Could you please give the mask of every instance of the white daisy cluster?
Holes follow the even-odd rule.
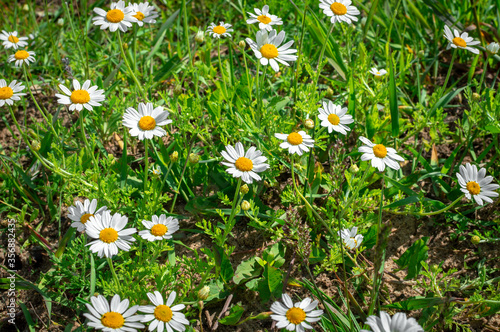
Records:
[[[125,33],[135,23],[142,27],[146,23],[152,24],[157,22],[155,20],[159,15],[154,6],[149,5],[149,2],[139,3],[132,3],[125,7],[125,1],[119,1],[117,2],[112,2],[110,6],[110,10],[106,10],[99,8],[94,8],[94,12],[97,16],[92,19],[94,25],[99,26],[103,30],[108,29],[112,32],[119,30]]]

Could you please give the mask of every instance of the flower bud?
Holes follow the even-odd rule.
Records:
[[[313,120],[311,119],[306,119],[304,123],[305,127],[308,129],[313,129],[315,125]]]
[[[31,149],[35,151],[39,151],[41,147],[41,143],[37,140],[34,140],[31,145]]]
[[[29,12],[27,11],[31,10],[29,9],[29,5],[28,4],[24,4],[23,9],[22,7],[23,11]]]
[[[243,184],[240,188],[240,193],[242,193],[244,195],[248,193],[249,192],[249,188],[247,184]]]
[[[477,93],[473,93],[472,95],[472,99],[477,102],[480,101],[480,95]]]
[[[129,49],[128,48],[128,44],[127,43],[123,43],[122,45],[125,50]]]
[[[239,47],[241,48],[245,48],[246,46],[246,42],[243,40],[242,39],[239,43]]]
[[[471,240],[472,244],[476,245],[480,243],[481,240],[479,236],[475,235],[473,236],[472,236]]]
[[[195,37],[195,41],[201,44],[202,43],[204,42],[204,32],[203,30],[199,30],[196,34]]]
[[[247,211],[251,208],[251,204],[248,201],[244,200],[241,204],[241,208],[243,211]]]
[[[57,21],[57,25],[60,26],[64,26],[64,20],[63,18],[59,18]]]
[[[180,95],[181,93],[182,95],[182,86],[178,84],[178,85],[175,86],[173,91],[176,96]]]
[[[359,172],[359,168],[356,164],[352,164],[349,168],[349,170],[351,173],[355,173]]]
[[[493,54],[497,54],[500,48],[500,45],[498,43],[494,42],[489,44],[488,45],[486,48],[489,53]]]
[[[423,50],[419,50],[421,51],[418,51],[417,55],[419,59],[423,59],[425,56],[425,51]]]
[[[200,156],[194,153],[191,153],[188,158],[189,162],[193,164],[197,164],[199,162],[200,158]]]
[[[177,162],[178,160],[179,155],[177,151],[175,151],[171,154],[170,154],[169,158],[171,162]]]
[[[210,292],[210,288],[209,286],[205,286],[199,290],[197,294],[199,300],[206,300],[209,296]]]
[[[326,89],[326,94],[325,96],[329,98],[331,98],[332,97],[334,92],[332,88],[328,87],[327,91]]]

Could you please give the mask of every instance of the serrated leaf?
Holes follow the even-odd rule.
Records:
[[[233,305],[235,306],[231,307],[229,315],[220,319],[219,321],[221,324],[228,325],[235,325],[239,322],[244,311],[243,307],[239,305]]]
[[[251,259],[244,261],[243,262],[239,264],[233,277],[233,282],[236,284],[240,284],[243,280],[250,279],[256,277],[260,275],[262,271],[262,267],[256,262],[256,258],[252,257]]]
[[[417,277],[422,267],[422,262],[427,260],[428,256],[428,251],[429,249],[427,245],[428,237],[423,237],[415,242],[410,248],[409,247],[398,260],[394,260],[395,262],[401,269],[406,268],[408,269],[408,274],[404,279],[412,279]]]

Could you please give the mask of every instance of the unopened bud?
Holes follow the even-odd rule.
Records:
[[[328,89],[326,91],[326,97],[330,97],[328,98],[332,97],[334,92],[332,88],[328,87]]]
[[[251,204],[248,201],[244,200],[241,204],[241,208],[243,211],[247,211],[251,208]]]
[[[423,59],[425,56],[425,51],[423,50],[419,50],[421,51],[418,51],[417,55],[419,59]]]
[[[27,11],[31,10],[29,9],[29,5],[28,4],[24,4],[23,9],[22,7],[23,11],[29,12]]]
[[[305,127],[308,129],[313,129],[315,125],[313,120],[311,119],[306,119],[304,123]]]
[[[200,156],[194,153],[192,153],[190,154],[188,159],[190,163],[195,164],[199,162],[200,158]]]
[[[473,93],[472,95],[472,99],[477,102],[480,100],[480,95],[477,93]]]
[[[177,162],[178,160],[179,155],[177,151],[175,151],[171,154],[170,154],[169,158],[171,162]]]
[[[41,143],[37,140],[34,140],[31,145],[31,149],[35,151],[39,151],[41,147]]]
[[[242,39],[239,43],[239,47],[241,48],[245,48],[246,46],[246,42],[243,40]]]
[[[486,48],[489,53],[493,54],[497,54],[500,48],[500,45],[498,43],[494,42],[489,44],[488,45]]]
[[[472,236],[471,240],[472,244],[476,245],[480,243],[481,240],[479,236],[475,235],[473,236]]]
[[[197,294],[199,300],[206,300],[209,296],[210,292],[210,288],[209,286],[205,286],[199,290]]]
[[[249,192],[249,188],[247,184],[243,184],[240,188],[240,192],[244,195],[248,193]]]
[[[203,30],[199,30],[196,34],[195,37],[195,41],[201,44],[202,43],[204,42],[204,32]]]
[[[122,45],[125,50],[128,49],[128,44],[127,43],[123,43]]]
[[[351,173],[355,173],[359,172],[359,168],[356,164],[352,164],[349,168],[349,170]]]
[[[64,20],[63,18],[59,18],[57,21],[57,25],[60,26],[64,26]]]

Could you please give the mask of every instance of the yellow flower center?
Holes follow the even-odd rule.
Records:
[[[330,8],[335,15],[344,15],[347,13],[347,9],[345,5],[341,3],[335,2],[331,4]]]
[[[139,127],[143,130],[151,130],[155,128],[156,126],[156,122],[154,118],[150,116],[143,116],[139,121]]]
[[[340,122],[340,118],[335,114],[332,114],[328,115],[328,121],[333,125],[338,125]]]
[[[266,44],[261,47],[260,51],[262,55],[263,56],[268,59],[270,59],[274,58],[278,56],[278,50],[275,45],[271,44]]]
[[[17,60],[23,60],[28,58],[29,57],[29,53],[27,51],[23,50],[20,50],[16,52],[14,56]]]
[[[17,43],[19,42],[19,38],[15,37],[17,36],[10,35],[8,38],[8,42],[9,41],[13,43]]]
[[[467,183],[466,188],[470,193],[470,194],[474,195],[478,195],[480,192],[480,187],[478,183],[474,181],[471,181]]]
[[[84,104],[90,101],[90,97],[89,93],[85,90],[74,90],[71,95],[70,98],[73,103],[78,104]]]
[[[14,95],[12,88],[8,87],[4,87],[0,88],[0,100],[4,100],[8,99]]]
[[[82,216],[80,220],[81,223],[84,224],[88,221],[90,217],[95,216],[92,214],[88,213],[83,215]]]
[[[154,312],[154,316],[157,320],[167,323],[165,322],[169,322],[172,319],[173,315],[173,313],[169,306],[165,305],[159,305],[155,308]]]
[[[119,313],[115,312],[106,312],[101,318],[101,323],[106,327],[116,329],[120,328],[124,325],[125,321],[124,317]]]
[[[253,161],[245,157],[241,157],[237,159],[235,163],[235,167],[239,170],[243,172],[250,171],[253,169]]]
[[[373,149],[374,155],[379,158],[384,158],[387,154],[387,150],[385,146],[381,144],[378,144],[373,147]]]
[[[376,75],[380,75],[382,74],[378,71],[377,70]]]
[[[287,138],[288,143],[292,144],[293,145],[298,145],[302,143],[303,141],[303,139],[301,135],[297,133],[294,132],[294,133],[289,134]]]
[[[294,308],[289,309],[286,314],[286,317],[290,323],[297,325],[304,321],[306,317],[306,313],[302,309],[297,307],[292,307]]]
[[[142,21],[145,17],[145,16],[142,12],[138,11],[136,15],[132,16],[135,17],[137,20]]]
[[[114,23],[118,23],[122,21],[124,18],[124,14],[122,10],[118,9],[111,9],[113,10],[109,10],[106,15],[106,19],[110,22]]]
[[[220,25],[218,26],[217,26],[213,28],[213,32],[218,34],[221,35],[225,33],[226,32],[226,28]]]
[[[271,22],[272,21],[271,18],[264,15],[261,15],[257,17],[258,21],[259,21],[264,24],[267,24]]]
[[[106,228],[102,230],[99,235],[100,240],[106,243],[110,243],[115,242],[118,238],[118,234],[116,230],[112,228]]]
[[[464,39],[463,39],[459,37],[455,37],[452,41],[455,45],[459,47],[464,47],[464,49],[467,45],[467,44]]]
[[[151,229],[151,234],[153,234],[155,236],[162,236],[167,233],[168,229],[169,228],[162,224],[155,224]]]

